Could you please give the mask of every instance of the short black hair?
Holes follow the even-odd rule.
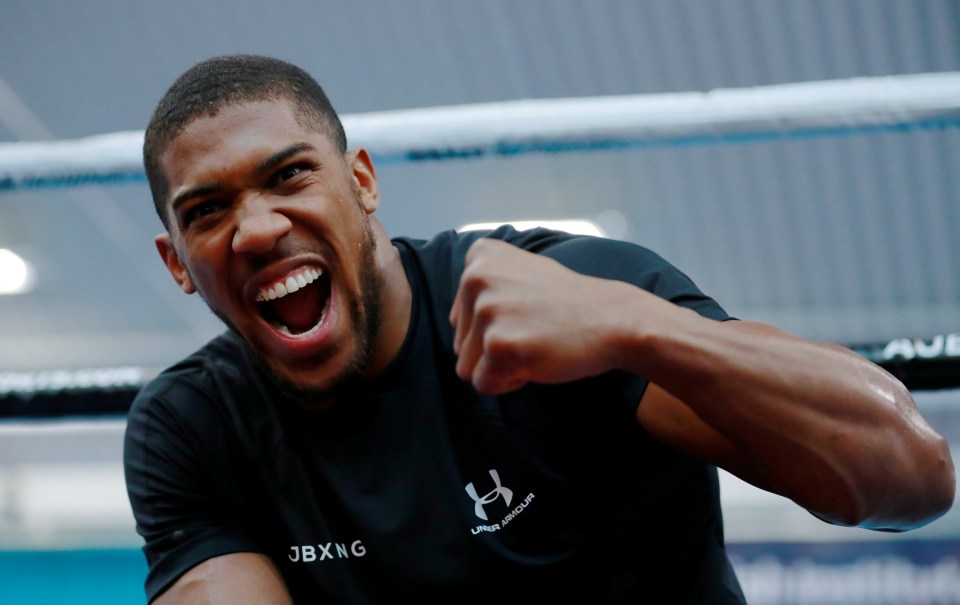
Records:
[[[346,150],[346,137],[339,117],[322,88],[306,71],[292,64],[275,58],[245,54],[234,54],[215,57],[200,62],[185,72],[172,84],[156,107],[145,132],[143,151],[143,162],[157,213],[164,225],[169,230],[164,202],[169,194],[169,185],[159,163],[159,157],[178,134],[195,119],[204,116],[214,116],[224,107],[248,102],[270,100],[288,100],[293,104],[297,120],[304,126],[326,134],[342,155]]]

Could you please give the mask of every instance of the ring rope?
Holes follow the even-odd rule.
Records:
[[[879,77],[869,77],[693,92],[512,101],[342,115],[342,120],[351,145],[365,147],[379,163],[411,162],[524,154],[731,143],[886,132],[957,128],[960,124],[960,71]],[[142,164],[143,131],[124,131],[71,140],[0,143],[0,191],[145,181]]]

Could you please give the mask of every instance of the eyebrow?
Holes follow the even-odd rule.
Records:
[[[171,202],[171,208],[174,214],[181,205],[191,199],[214,193],[222,188],[221,183],[215,182],[206,183],[186,190],[176,195]]]
[[[291,145],[275,153],[262,161],[256,166],[255,171],[258,175],[269,172],[290,158],[304,151],[314,151],[316,147],[306,142],[299,142]]]
[[[290,158],[305,151],[312,151],[316,149],[313,145],[305,142],[299,142],[291,145],[275,153],[258,163],[254,169],[254,174],[261,175],[274,169]],[[171,207],[174,212],[184,203],[194,198],[204,196],[218,191],[223,187],[219,181],[213,181],[190,188],[176,195],[171,202]]]

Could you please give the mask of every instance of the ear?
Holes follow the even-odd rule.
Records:
[[[379,206],[379,189],[375,170],[371,159],[365,149],[359,148],[347,152],[346,157],[354,182],[358,189],[360,200],[367,213],[371,215]]]
[[[188,271],[179,258],[171,238],[167,232],[156,236],[155,241],[155,245],[162,259],[168,270],[176,282],[183,291],[188,294],[192,294],[196,292],[196,288]]]

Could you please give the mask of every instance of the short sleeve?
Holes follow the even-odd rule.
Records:
[[[149,569],[145,584],[148,601],[152,601],[192,567],[210,558],[233,552],[260,552],[261,548],[241,530],[235,513],[228,509],[223,494],[223,478],[212,465],[221,457],[215,451],[223,446],[216,408],[202,391],[184,382],[161,376],[138,394],[129,413],[124,442],[124,467],[128,493],[138,532],[145,540],[144,551]],[[187,418],[183,410],[190,410]]]
[[[652,250],[633,243],[597,237],[580,236],[567,239],[543,251],[544,255],[549,256],[576,271],[602,278],[619,280],[638,286],[678,305],[695,310],[706,317],[719,320],[729,319],[728,315],[716,301],[707,295],[684,273]]]

